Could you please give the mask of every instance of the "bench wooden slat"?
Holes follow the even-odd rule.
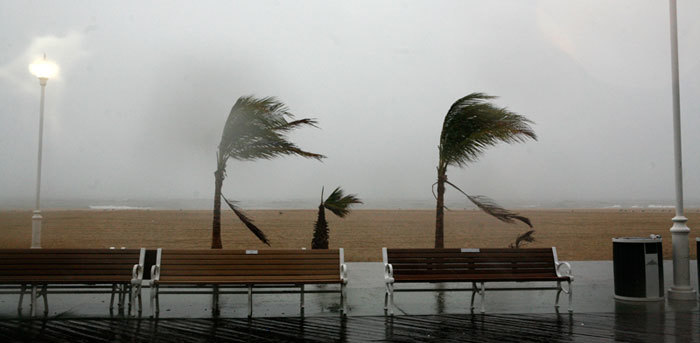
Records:
[[[217,281],[228,283],[247,283],[258,280],[262,282],[279,281],[302,283],[318,283],[319,279],[323,283],[340,283],[340,259],[339,250],[335,249],[328,250],[260,250],[252,254],[245,250],[162,250],[161,257],[160,282],[166,282],[171,284],[180,282],[185,284],[190,282],[205,283]]]
[[[551,253],[549,254],[544,253],[524,254],[523,253],[517,254],[486,253],[436,253],[432,254],[409,254],[389,255],[389,257],[393,259],[410,258],[414,258],[418,257],[427,259],[436,258],[512,258],[527,257],[542,258],[546,258],[551,257]]]
[[[442,274],[442,275],[427,276],[425,275],[403,275],[400,279],[396,279],[397,282],[403,281],[404,282],[507,282],[530,281],[565,281],[569,278],[549,275],[529,274],[483,274],[461,275]]]
[[[407,264],[397,263],[393,264],[395,270],[418,269],[424,269],[428,268],[433,269],[467,269],[472,268],[489,269],[514,268],[518,269],[523,268],[553,268],[552,263],[546,262],[539,263],[533,262],[521,263],[517,261],[517,267],[512,265],[512,262],[506,262],[504,263],[434,263],[429,265],[417,263],[415,264]]]
[[[441,249],[429,248],[392,248],[387,250],[388,254],[400,254],[404,253],[413,254],[418,254],[449,253],[475,253],[473,252],[462,252],[462,248],[445,248]],[[522,253],[522,250],[527,250],[527,253],[551,253],[551,248],[529,248],[523,249],[501,248],[480,248],[478,252],[499,253],[509,253],[507,254],[516,253]]]
[[[554,264],[554,256],[551,249],[477,249],[466,251],[459,249],[387,249],[388,263],[392,264],[395,282],[471,281],[475,280],[506,281],[559,280]]]
[[[19,265],[25,265],[29,262],[34,265],[71,264],[81,263],[86,265],[91,264],[128,264],[132,265],[137,264],[139,260],[138,255],[132,259],[94,259],[90,260],[82,259],[53,259],[31,260],[30,261],[13,259],[0,261],[0,266]]]
[[[258,275],[262,276],[273,275],[294,277],[292,276],[321,275],[334,276],[339,275],[339,271],[317,270],[312,269],[298,270],[277,270],[273,269],[267,270],[256,270],[234,269],[228,270],[169,270],[164,272],[169,276],[205,276],[209,275],[214,276],[254,276]]]
[[[86,270],[84,271],[95,270],[116,269],[133,268],[133,264],[129,263],[101,264],[96,263],[94,264],[32,264],[31,266],[23,265],[0,265],[0,273],[5,271],[26,270],[30,269],[35,270],[50,270],[54,269],[75,270]]]
[[[4,253],[15,254],[19,253],[24,254],[123,254],[127,253],[136,254],[140,254],[140,249],[81,249],[46,248],[38,249],[29,249],[15,248],[13,249],[0,249],[0,254],[6,254]]]
[[[484,258],[480,257],[472,258],[443,258],[429,259],[417,257],[413,257],[411,258],[407,258],[395,259],[389,258],[391,264],[399,264],[403,263],[407,264],[426,263],[467,263],[490,262],[510,262],[514,260],[512,258],[504,257]],[[521,257],[516,260],[519,262],[541,262],[554,263],[553,258],[544,259],[537,257]]]
[[[339,266],[339,261],[325,260],[314,261],[312,260],[251,260],[247,261],[243,260],[230,261],[226,260],[208,260],[204,261],[198,260],[180,260],[176,261],[163,261],[162,265],[171,268],[180,268],[185,269],[190,268],[194,265],[204,268],[210,268],[214,269],[219,268],[236,268],[240,266],[257,266],[264,267],[270,265],[278,266],[281,268],[304,268],[310,266],[314,266],[320,268],[333,268],[337,269]]]
[[[107,283],[118,282],[131,282],[131,275],[55,275],[51,276],[41,275],[28,275],[19,277],[15,276],[4,276],[0,276],[0,282],[5,283],[11,283],[15,284],[20,283],[34,283],[32,282],[41,283],[94,283],[103,282]]]
[[[169,265],[162,265],[161,269],[167,273],[171,273],[177,271],[181,271],[185,272],[194,270],[205,271],[234,270],[249,270],[253,272],[258,271],[274,270],[281,271],[308,271],[306,270],[323,271],[329,273],[339,273],[339,265],[314,265],[310,264],[306,265],[288,265],[266,264],[242,265],[200,265],[196,266],[188,265]]]
[[[288,283],[292,284],[303,283],[340,283],[340,277],[331,278],[327,276],[321,276],[309,275],[304,277],[294,276],[289,277],[279,276],[230,276],[226,277],[202,276],[161,276],[161,279],[156,282],[156,284],[247,284],[280,283]]]
[[[0,283],[99,283],[120,283],[131,281],[133,266],[139,263],[140,250],[134,249],[0,249]]]
[[[285,255],[289,254],[326,255],[338,256],[338,249],[320,249],[304,250],[276,249],[245,250],[235,249],[228,250],[226,249],[198,249],[194,250],[180,249],[164,249],[162,252],[163,255],[169,254],[180,255],[214,255],[218,256],[237,255],[245,255],[250,256],[249,251],[257,251],[256,255]]]
[[[234,254],[226,255],[201,255],[167,254],[163,253],[162,258],[164,261],[166,258],[170,261],[185,260],[200,260],[204,261],[211,260],[228,260],[232,261],[241,260],[270,260],[272,256],[276,259],[291,260],[318,260],[339,261],[338,255],[330,255],[292,254],[283,255],[281,254],[270,255],[260,254],[252,254],[248,255],[242,254],[232,255]]]
[[[399,279],[409,275],[424,275],[428,277],[432,275],[465,275],[465,277],[470,277],[470,275],[502,274],[504,275],[519,274],[535,274],[552,276],[553,274],[549,269],[527,269],[515,270],[509,269],[493,270],[495,269],[487,270],[463,270],[416,270],[394,271],[394,277]]]
[[[122,269],[112,269],[90,270],[87,272],[83,270],[50,269],[35,269],[13,270],[12,272],[6,271],[0,271],[0,276],[29,276],[33,275],[48,276],[61,275],[65,276],[78,275],[86,276],[93,275],[132,275],[132,271],[123,267]]]

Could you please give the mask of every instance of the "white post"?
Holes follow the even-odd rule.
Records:
[[[696,295],[695,291],[690,285],[689,252],[689,244],[688,235],[690,231],[686,224],[687,220],[683,212],[683,194],[682,163],[680,109],[679,80],[678,51],[676,0],[669,0],[670,6],[670,23],[671,47],[672,81],[673,118],[674,140],[675,166],[676,214],[672,219],[673,225],[670,230],[672,234],[673,264],[673,285],[668,291],[668,299],[679,300],[690,300],[695,301]]]
[[[41,248],[41,242],[42,220],[43,219],[40,208],[41,171],[42,157],[43,133],[44,109],[45,89],[48,79],[44,77],[40,77],[41,92],[40,109],[40,121],[39,130],[38,151],[37,174],[35,211],[33,211],[32,222],[32,235],[31,248]]]

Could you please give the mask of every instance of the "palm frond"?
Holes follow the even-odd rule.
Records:
[[[518,235],[514,243],[510,244],[510,248],[520,248],[521,244],[524,245],[524,243],[530,243],[535,241],[533,234],[536,230],[530,230],[522,234]]]
[[[342,218],[350,212],[350,207],[355,204],[362,204],[362,202],[355,194],[351,194],[345,195],[341,187],[337,187],[328,197],[324,202],[324,207],[332,212],[336,215]]]
[[[505,108],[499,108],[487,101],[496,97],[480,93],[472,93],[456,101],[450,108],[445,117],[441,134],[439,148],[441,165],[456,165],[462,167],[471,162],[475,161],[487,147],[492,146],[500,142],[510,143],[523,142],[530,138],[536,141],[537,137],[530,125],[532,121]]]
[[[261,241],[269,246],[270,246],[270,242],[264,233],[257,226],[253,224],[252,220],[243,212],[231,201],[222,195],[222,197],[227,204],[233,211],[236,215],[253,234]]]
[[[514,220],[519,220],[532,228],[533,227],[529,218],[522,216],[517,213],[508,210],[502,207],[489,198],[481,195],[471,196],[467,194],[454,184],[448,181],[445,181],[464,195],[481,210],[501,221],[508,223],[514,223]]]
[[[284,155],[294,155],[321,160],[326,156],[305,151],[289,141],[286,135],[293,130],[305,126],[316,127],[317,122],[313,119],[306,118],[298,120],[288,121],[294,117],[285,105],[273,97],[257,98],[250,96],[245,96],[238,99],[232,108],[226,121],[219,146],[220,161],[230,158],[242,160],[269,159]]]

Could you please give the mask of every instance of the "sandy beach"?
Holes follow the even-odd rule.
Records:
[[[45,210],[42,246],[46,248],[128,247],[205,249],[210,247],[211,231],[211,211],[147,210]],[[662,235],[665,258],[671,259],[671,219],[674,214],[672,209],[539,210],[518,211],[532,220],[537,241],[527,246],[534,247],[556,246],[561,260],[612,260],[612,237]],[[434,210],[355,210],[344,220],[328,214],[330,232],[330,247],[344,247],[347,261],[381,261],[381,247],[432,247],[434,236]],[[459,210],[446,212],[445,247],[508,247],[519,233],[527,231],[527,226],[520,224],[504,224],[476,210]],[[293,248],[310,247],[316,210],[249,210],[248,213],[270,238],[273,248]],[[29,248],[31,236],[31,211],[0,211],[1,248]],[[222,222],[224,249],[264,249],[268,247],[260,242],[236,219],[231,211],[224,211]],[[698,235],[700,209],[686,210],[690,232],[690,252],[692,260],[696,258],[695,239]]]

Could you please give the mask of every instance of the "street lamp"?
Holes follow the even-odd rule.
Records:
[[[32,218],[32,237],[31,248],[41,248],[41,240],[42,218],[40,207],[40,194],[41,174],[42,152],[43,130],[45,89],[48,79],[56,75],[58,71],[58,66],[54,63],[46,59],[45,53],[43,58],[35,61],[29,65],[30,72],[39,79],[41,89],[39,134],[38,147],[37,179],[36,188],[36,198],[35,209]]]
[[[690,285],[689,258],[689,241],[688,237],[690,230],[686,225],[687,219],[684,215],[683,196],[682,165],[680,110],[679,79],[677,25],[677,17],[676,0],[669,0],[670,10],[670,21],[672,76],[673,122],[674,134],[675,172],[676,204],[675,209],[676,215],[672,219],[673,225],[670,230],[672,234],[673,264],[673,285],[668,291],[669,299],[680,300],[690,300],[695,301],[696,295],[695,291]]]

